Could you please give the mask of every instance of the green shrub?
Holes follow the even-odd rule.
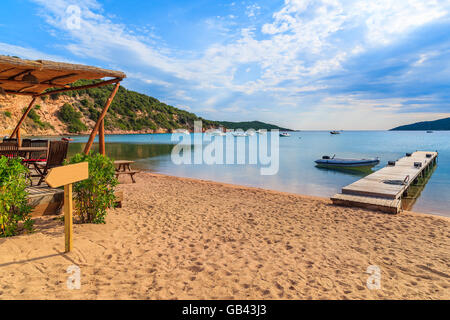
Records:
[[[3,156],[0,159],[0,237],[7,237],[16,235],[19,229],[21,223],[24,230],[32,231],[31,208],[28,204],[26,188],[27,177],[28,169],[24,166],[22,164],[20,159],[9,159]]]
[[[115,167],[113,161],[106,156],[96,153],[91,153],[87,155],[83,154],[77,154],[71,158],[68,164],[74,164],[82,162],[89,162],[89,179],[74,184],[73,189],[75,196],[75,213],[80,219],[82,223],[105,223],[106,210],[114,205],[115,199],[114,190],[118,183],[115,174]]]
[[[82,118],[82,114],[74,109],[71,104],[65,103],[61,108],[59,111],[58,115],[59,119],[68,125],[68,131],[71,133],[76,133],[87,130],[87,128],[85,124],[80,120]]]
[[[6,117],[11,118],[11,114],[12,116],[11,112],[7,111],[5,111],[4,114]]]
[[[31,109],[29,113],[28,114],[28,118],[32,119],[33,121],[39,128],[44,129],[54,129],[54,128],[50,123],[41,121],[39,114],[35,111],[35,109],[37,106],[39,111],[40,107],[38,104],[35,108]]]

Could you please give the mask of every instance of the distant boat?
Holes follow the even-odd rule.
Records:
[[[429,130],[425,132],[429,133],[433,133],[433,131],[431,130]]]
[[[330,134],[340,134],[340,132],[338,131],[330,131]]]
[[[255,132],[258,134],[266,134],[267,132],[267,131],[263,129],[260,129]]]
[[[286,132],[282,132],[281,134],[280,132],[280,137],[290,137],[290,134]]]
[[[232,133],[234,135],[232,136],[239,137],[246,137],[249,135],[246,133],[241,131],[237,131]]]
[[[177,133],[185,134],[189,135],[191,133],[186,129],[177,129],[172,132]]]
[[[335,158],[335,154],[333,157],[323,156],[322,159],[316,160],[315,162],[319,167],[336,168],[359,169],[368,169],[379,164],[380,162],[379,158],[365,159],[355,159]]]

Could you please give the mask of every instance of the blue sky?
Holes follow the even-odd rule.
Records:
[[[61,0],[3,0],[0,15],[0,53],[32,59],[50,59],[92,65],[124,71],[129,76],[122,84],[128,88],[151,95],[166,103],[188,110],[208,119],[237,121],[260,120],[296,129],[386,129],[411,122],[436,119],[450,116],[450,0],[385,0],[373,1],[341,0],[232,1],[204,0],[177,1]]]

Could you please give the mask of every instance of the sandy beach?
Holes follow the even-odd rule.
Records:
[[[329,200],[205,181],[144,173],[138,175],[136,184],[121,184],[118,188],[126,193],[123,208],[109,210],[106,225],[74,225],[74,251],[63,255],[64,245],[63,222],[52,217],[37,219],[35,233],[0,240],[0,299],[450,299],[450,218],[405,212],[395,216],[366,210],[333,206]],[[81,290],[68,290],[66,268],[75,264],[81,268]],[[369,275],[365,272],[370,265],[377,265],[381,271],[381,289],[369,290],[366,284]]]

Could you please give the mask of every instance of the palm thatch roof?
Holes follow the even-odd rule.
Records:
[[[101,79],[109,77],[114,79],[99,83],[97,86],[117,82],[127,77],[123,72],[104,69],[90,66],[57,62],[42,60],[25,60],[14,57],[0,55],[0,93],[18,94],[35,96],[42,95],[48,88],[60,88],[55,91],[60,91],[77,90],[69,85],[78,80],[84,79],[88,80]]]

